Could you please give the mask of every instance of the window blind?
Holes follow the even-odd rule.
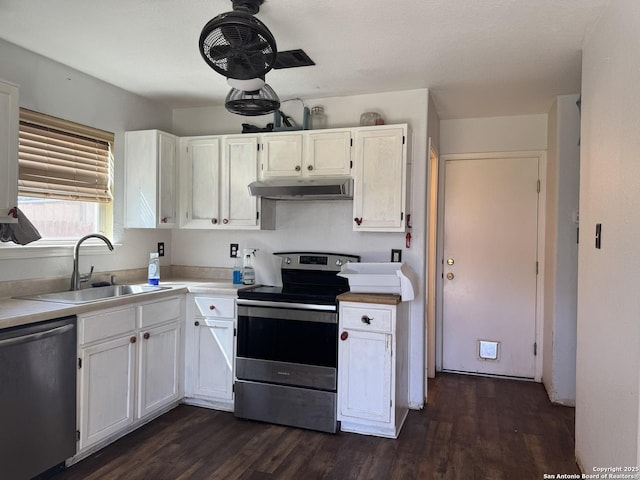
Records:
[[[111,152],[114,137],[112,133],[24,109],[20,109],[19,143],[19,166],[18,195],[23,196],[106,203],[112,201],[113,163]]]

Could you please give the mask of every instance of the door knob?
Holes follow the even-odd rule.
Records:
[[[454,275],[453,273],[449,272],[448,274],[447,272],[446,278],[449,280],[453,280],[455,276]]]

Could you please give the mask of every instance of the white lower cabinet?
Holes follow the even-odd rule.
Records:
[[[187,323],[185,333],[186,348],[185,369],[185,403],[204,406],[233,412],[234,406],[233,380],[234,376],[235,325],[236,321],[235,296],[218,296],[214,297],[194,295],[189,295],[187,311]]]
[[[181,328],[183,321],[183,295],[160,300],[135,304],[131,306],[88,313],[78,317],[78,431],[78,456],[93,451],[93,447],[114,440],[178,402],[181,398],[182,344]]]
[[[338,419],[341,423],[341,430],[350,432],[397,438],[408,411],[408,305],[400,302],[397,295],[367,295],[367,303],[358,302],[358,295],[348,293],[340,296],[339,316],[338,381]]]

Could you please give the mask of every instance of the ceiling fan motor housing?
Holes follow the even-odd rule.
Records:
[[[260,5],[262,4],[264,0],[231,0],[233,5],[233,10],[242,10],[254,15],[259,12]]]
[[[206,24],[201,33],[199,42],[200,52],[206,63],[218,73],[228,78],[245,80],[264,76],[275,65],[277,50],[275,39],[266,26],[251,14],[241,10],[235,10],[231,12],[223,13],[215,17]]]

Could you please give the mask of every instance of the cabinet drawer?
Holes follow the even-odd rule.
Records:
[[[230,297],[195,297],[194,299],[197,307],[196,314],[206,317],[225,318],[235,318],[235,299]]]
[[[88,316],[80,317],[79,328],[79,344],[87,344],[96,341],[128,333],[132,333],[135,329],[135,324],[136,318],[135,307],[125,309],[106,312]]]
[[[341,318],[340,319],[341,328],[390,333],[392,333],[392,313],[390,309],[376,308],[364,308],[344,306],[340,311]]]
[[[141,307],[140,328],[145,328],[149,326],[159,324],[177,318],[182,318],[182,298],[172,298],[170,299],[142,305]]]

